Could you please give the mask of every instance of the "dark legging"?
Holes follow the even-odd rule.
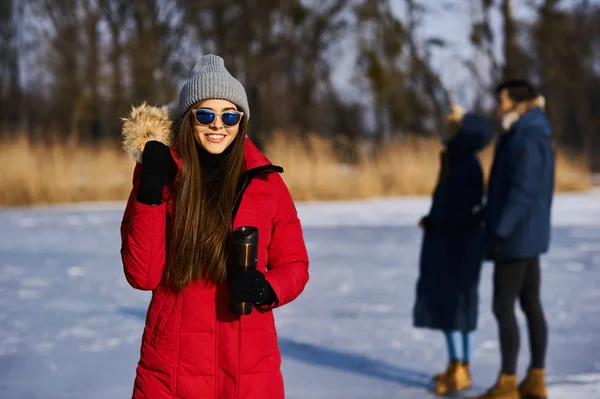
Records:
[[[494,271],[494,287],[493,308],[498,324],[502,361],[502,372],[506,374],[515,374],[519,349],[519,328],[515,314],[514,307],[517,296],[520,301],[520,305],[527,319],[531,356],[531,367],[538,368],[544,368],[547,343],[547,327],[540,299],[540,269],[539,258],[497,262]]]

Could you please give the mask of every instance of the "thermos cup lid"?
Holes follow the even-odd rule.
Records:
[[[232,234],[232,244],[258,244],[258,229],[253,226],[243,226],[234,230]]]

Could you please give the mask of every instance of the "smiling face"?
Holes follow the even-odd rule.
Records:
[[[196,111],[192,111],[191,115],[194,132],[195,142],[208,152],[212,154],[220,154],[226,150],[236,137],[239,131],[240,124],[239,122],[232,126],[224,125],[220,114],[229,111],[238,111],[237,107],[229,101],[217,99],[210,99],[202,102],[195,107],[195,110],[206,110],[214,112],[216,115],[210,124],[200,124],[196,118]]]

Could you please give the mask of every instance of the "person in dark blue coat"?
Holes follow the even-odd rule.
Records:
[[[467,388],[472,385],[468,365],[470,358],[472,332],[477,328],[479,274],[484,255],[482,217],[481,211],[484,186],[483,174],[477,153],[489,144],[493,135],[493,128],[486,120],[472,113],[466,113],[460,106],[453,106],[448,119],[451,125],[441,137],[445,148],[441,154],[441,166],[437,185],[433,194],[433,201],[428,215],[421,219],[420,224],[424,231],[420,260],[420,273],[416,289],[416,300],[413,310],[414,327],[440,330],[444,332],[449,354],[449,364],[446,372],[434,376],[436,394],[446,394]],[[458,341],[462,342],[462,355],[457,352]]]
[[[555,157],[551,140],[551,126],[545,114],[543,98],[531,84],[521,79],[502,83],[497,89],[498,111],[504,130],[497,143],[490,180],[485,211],[485,227],[488,244],[487,259],[494,261],[494,280],[493,309],[498,325],[502,363],[498,381],[479,399],[518,399],[522,398],[543,399],[547,398],[544,369],[547,341],[547,327],[540,299],[540,269],[539,256],[548,251],[550,241],[551,211],[554,189]],[[527,320],[529,334],[531,361],[526,379],[518,387],[516,374],[519,346],[519,331],[514,308],[518,297]]]

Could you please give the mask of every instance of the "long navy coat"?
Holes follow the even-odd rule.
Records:
[[[537,107],[530,110],[511,126],[510,130],[502,135],[497,145],[495,158],[489,185],[485,222],[488,238],[495,236],[503,238],[497,260],[521,259],[537,256],[547,251],[550,243],[551,211],[554,190],[555,168],[555,158],[551,140],[551,127],[543,110]]]
[[[413,310],[413,319],[415,327],[437,329],[447,331],[453,330],[470,331],[476,329],[478,309],[478,290],[479,276],[484,254],[484,239],[481,210],[484,184],[482,168],[476,154],[490,143],[493,133],[493,128],[486,120],[473,114],[467,114],[462,121],[461,131],[455,136],[441,155],[441,164],[439,180],[433,195],[433,202],[429,213],[425,219],[425,231],[421,249],[420,266],[420,275],[417,283],[416,300]]]

